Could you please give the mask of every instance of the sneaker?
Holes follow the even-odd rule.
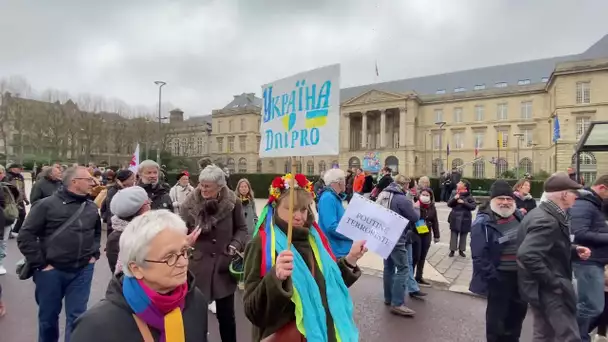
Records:
[[[449,255],[447,256],[451,257],[454,257],[455,253],[454,251],[450,251]]]
[[[392,313],[396,315],[398,315],[406,317],[412,317],[416,314],[415,311],[403,305],[399,306],[391,306],[390,311]]]
[[[7,271],[3,265],[0,265],[0,275],[4,275],[8,272]]]
[[[461,257],[465,258],[466,256],[466,255],[463,251],[459,251],[459,253],[460,257]]]
[[[217,303],[213,302],[212,303],[208,305],[208,307],[209,311],[210,311],[214,314],[216,314],[216,304]]]
[[[431,283],[430,283],[423,279],[419,279],[421,280],[417,280],[417,282],[420,288],[421,287],[432,287]]]
[[[415,291],[417,292],[413,292],[409,293],[409,296],[416,299],[424,299],[422,298],[428,295],[428,294],[424,292],[420,291]]]

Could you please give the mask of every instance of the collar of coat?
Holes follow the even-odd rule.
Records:
[[[218,222],[225,217],[232,214],[237,199],[235,193],[229,190],[227,186],[223,186],[219,192],[219,196],[218,209],[213,216],[216,222]],[[186,199],[182,205],[189,213],[194,218],[198,217],[203,208],[203,206],[206,200],[202,196],[201,191],[193,191]]]

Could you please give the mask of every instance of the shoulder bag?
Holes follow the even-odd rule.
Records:
[[[74,222],[82,213],[86,207],[87,201],[83,201],[78,210],[65,221],[45,242],[46,245],[53,240],[62,232]],[[20,280],[26,280],[32,277],[35,270],[31,268],[31,266],[28,261],[24,258],[17,262],[16,267],[16,272]]]

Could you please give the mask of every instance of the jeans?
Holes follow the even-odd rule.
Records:
[[[577,321],[579,329],[582,342],[589,342],[591,339],[589,335],[590,329],[592,325],[604,310],[604,268],[600,265],[589,262],[583,263],[573,263],[574,274],[577,281],[578,294],[577,309]]]
[[[4,265],[3,264],[3,260],[5,259],[6,255],[7,242],[9,235],[11,231],[11,226],[8,226],[4,227],[0,227],[0,266]]]
[[[232,295],[219,299],[215,299],[216,307],[216,317],[218,321],[220,336],[222,342],[237,342],[236,325],[234,303],[234,294],[230,294]]]
[[[405,246],[399,246],[394,248],[390,255],[384,262],[383,282],[384,292],[384,302],[396,307],[405,304],[405,299],[407,295],[407,287],[406,282],[410,269],[408,259],[408,251]]]
[[[38,305],[39,342],[57,342],[59,339],[59,325],[58,321],[62,308],[62,302],[65,298],[66,325],[65,332],[65,342],[69,342],[70,336],[74,321],[82,314],[86,311],[90,293],[92,279],[94,271],[94,264],[89,264],[82,269],[72,272],[68,272],[55,269],[44,271],[36,271],[33,277],[34,282],[36,286],[35,291],[35,298]]]
[[[408,293],[412,293],[419,292],[420,288],[416,280],[415,281],[413,266],[412,244],[408,244],[407,247],[407,257],[409,269],[408,271],[407,286]]]
[[[486,314],[486,338],[488,342],[518,342],[520,338],[522,327],[527,311],[527,303],[522,300],[518,288],[518,278],[517,271],[499,271],[499,279],[490,280],[488,284],[488,292]]]

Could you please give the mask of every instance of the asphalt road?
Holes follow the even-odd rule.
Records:
[[[383,303],[381,279],[373,276],[364,276],[350,289],[355,305],[355,318],[360,331],[360,341],[402,341],[463,342],[484,341],[485,301],[471,296],[431,289],[426,301],[410,301],[412,308],[418,312],[416,318],[402,318],[390,314]],[[32,281],[20,281],[14,273],[14,264],[21,256],[17,248],[15,240],[9,240],[8,257],[5,261],[9,274],[0,277],[0,282],[3,288],[3,295],[8,311],[7,315],[0,320],[0,342],[33,342],[37,340],[37,308],[34,298],[34,285]],[[93,305],[103,297],[110,275],[105,256],[97,263],[89,305]],[[250,324],[244,316],[239,293],[236,308],[239,341],[250,342]],[[219,342],[217,322],[214,315],[209,313],[210,342]],[[526,319],[522,341],[531,341],[531,316]],[[63,315],[60,322],[63,328],[64,322]]]

